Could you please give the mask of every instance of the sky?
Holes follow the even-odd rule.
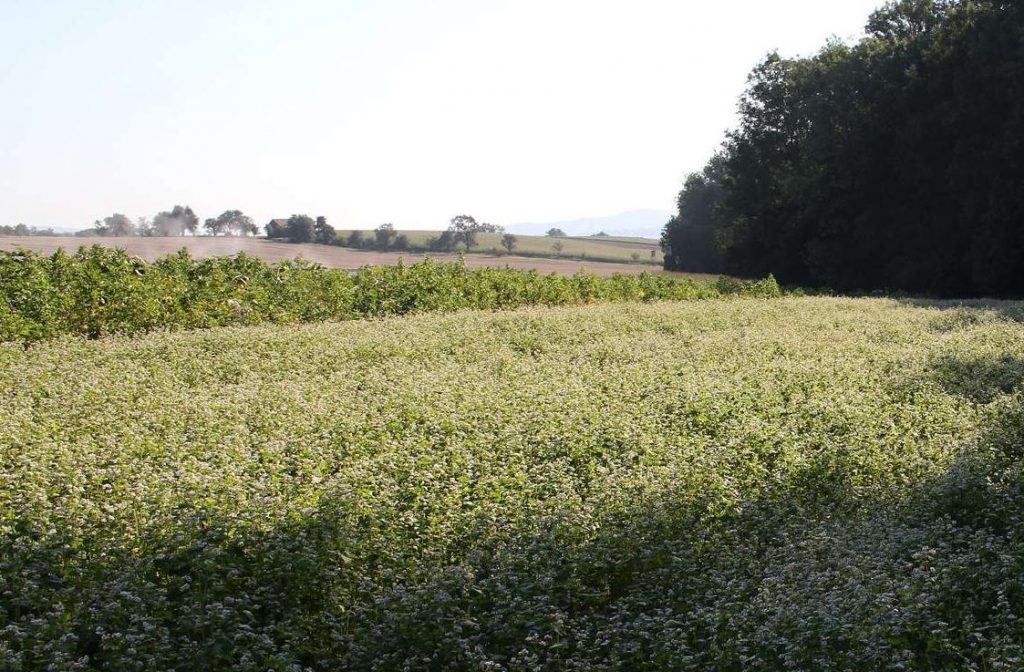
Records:
[[[880,0],[737,0],[722,3],[685,0],[360,0],[214,1],[0,0],[0,224],[85,228],[113,212],[149,217],[176,204],[190,204],[201,219],[239,208],[259,222],[296,213],[325,216],[337,228],[371,228],[388,221],[401,229],[441,229],[461,212],[495,224],[568,220],[644,208],[671,210],[685,174],[700,169],[736,121],[735,108],[750,69],[771,49],[788,56],[812,54],[831,36],[853,41]]]

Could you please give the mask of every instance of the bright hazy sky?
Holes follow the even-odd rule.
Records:
[[[464,212],[493,223],[542,222],[611,214],[639,207],[671,210],[684,173],[699,169],[735,121],[735,105],[749,71],[770,48],[789,55],[814,53],[830,35],[855,39],[879,0],[738,0],[727,2],[676,0],[296,0],[275,2],[212,0],[0,0],[0,223],[84,228],[112,212],[150,216],[175,204],[190,204],[202,219],[236,207],[262,222],[294,213],[323,214],[338,228],[368,228],[389,220],[399,228],[443,228],[451,216]]]

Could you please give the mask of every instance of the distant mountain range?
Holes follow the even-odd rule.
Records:
[[[602,232],[610,236],[659,238],[664,225],[672,216],[671,212],[651,209],[642,209],[629,211],[609,216],[543,223],[526,223],[509,225],[505,227],[507,231],[524,235],[543,235],[551,228],[561,229],[567,236],[587,236]]]

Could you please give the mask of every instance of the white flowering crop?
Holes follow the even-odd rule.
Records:
[[[1024,308],[1014,303],[920,305],[881,299],[783,298],[616,304],[494,312],[470,311],[299,326],[265,325],[87,340],[67,336],[35,345],[0,344],[0,670],[196,670],[1021,670],[1024,664]]]

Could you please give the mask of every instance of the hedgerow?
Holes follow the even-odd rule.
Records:
[[[94,340],[63,338],[25,347],[0,344],[0,669],[235,670],[1020,670],[1024,664],[1024,335],[1020,304],[920,305],[881,299],[784,298],[473,311],[288,327],[267,325]],[[406,270],[363,270],[377,278]]]
[[[538,305],[564,305],[601,301],[637,301],[710,298],[725,295],[778,297],[780,290],[772,277],[758,282],[736,281],[718,285],[649,274],[617,275],[605,279],[582,271],[571,277],[505,268],[468,269],[462,263],[438,263],[428,260],[416,264],[366,267],[354,274],[298,259],[269,265],[250,255],[192,259],[186,249],[150,264],[121,250],[94,245],[70,255],[61,250],[49,257],[28,251],[0,252],[0,340],[30,342],[67,334],[79,334],[94,338],[111,334],[131,334],[160,329],[188,329],[241,324],[314,322],[470,308],[491,309]]]

